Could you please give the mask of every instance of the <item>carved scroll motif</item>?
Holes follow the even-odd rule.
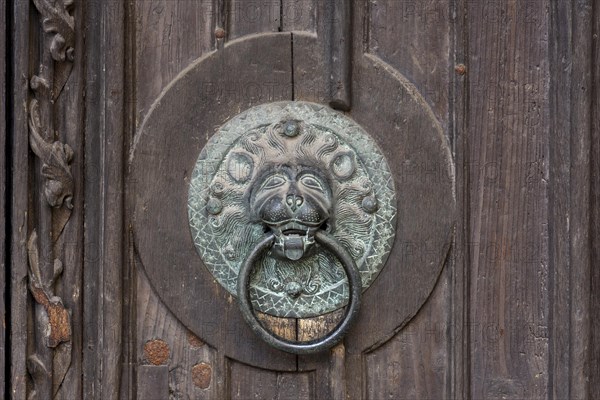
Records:
[[[55,292],[54,285],[63,272],[63,264],[59,257],[62,252],[62,233],[71,216],[73,205],[73,178],[70,164],[73,158],[73,150],[69,145],[58,140],[60,136],[54,129],[56,104],[70,75],[73,67],[75,39],[75,21],[70,12],[73,0],[32,0],[40,16],[41,27],[44,33],[43,50],[38,73],[30,79],[33,96],[28,105],[29,121],[29,141],[31,149],[39,160],[40,169],[36,173],[34,192],[38,199],[39,208],[35,223],[36,227],[30,234],[27,246],[29,257],[29,289],[35,302],[34,334],[33,353],[28,358],[27,366],[33,382],[28,399],[54,398],[71,364],[71,319],[69,311]]]

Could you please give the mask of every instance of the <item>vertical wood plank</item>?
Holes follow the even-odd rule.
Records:
[[[593,5],[593,34],[591,40],[594,47],[592,59],[592,115],[591,119],[592,123],[591,136],[592,143],[591,152],[591,182],[592,186],[591,217],[592,228],[591,233],[591,264],[592,280],[590,302],[590,313],[591,323],[590,330],[592,334],[590,345],[590,384],[589,393],[600,393],[600,268],[594,267],[600,264],[600,172],[600,125],[600,92],[599,88],[600,78],[600,51],[598,51],[598,36],[600,32],[600,6],[597,1]]]
[[[467,55],[467,25],[466,0],[451,0],[449,9],[451,25],[450,54],[449,61],[450,77],[448,111],[448,123],[453,154],[455,158],[456,172],[456,196],[458,215],[453,244],[447,266],[451,268],[450,287],[450,308],[451,320],[449,328],[450,344],[448,348],[450,364],[450,377],[449,398],[470,398],[470,361],[469,296],[470,252],[468,251],[470,220],[469,206],[470,196],[470,184],[467,166],[471,164],[469,156],[468,135],[468,115],[469,105],[468,88],[469,76],[464,65]]]
[[[6,179],[9,168],[9,161],[7,156],[9,153],[7,137],[8,133],[8,129],[6,117],[7,103],[6,90],[8,82],[6,72],[6,67],[10,61],[10,57],[8,57],[8,49],[10,33],[6,23],[6,16],[9,12],[5,0],[0,0],[0,26],[6,39],[0,42],[0,54],[4,56],[4,61],[0,63],[0,175],[0,228],[0,271],[0,395],[8,397],[6,371],[7,349],[10,348],[7,344],[7,328],[10,324],[6,310],[6,305],[5,300],[8,293],[8,287],[6,270],[8,270],[8,255],[6,247],[7,237],[10,233],[9,227],[7,219],[8,213],[6,201],[8,193],[6,189]]]
[[[137,400],[163,400],[169,398],[169,388],[168,381],[169,373],[168,366],[164,365],[154,366],[156,365],[142,365],[138,367],[138,374],[137,381],[139,385],[137,395]]]
[[[84,377],[84,397],[110,399],[117,399],[120,391],[123,300],[122,295],[123,272],[122,267],[126,260],[123,252],[127,237],[123,229],[123,178],[124,142],[123,127],[124,95],[123,90],[125,43],[124,35],[125,5],[121,3],[104,4],[89,1],[86,15],[88,64],[86,79],[90,88],[86,101],[86,177],[85,195],[86,207],[84,280],[87,286],[84,292],[84,340],[86,344],[83,355]]]
[[[569,351],[570,333],[568,328],[570,324],[569,263],[569,203],[567,194],[569,190],[570,172],[566,167],[570,162],[570,107],[563,106],[571,102],[570,96],[571,76],[566,70],[566,64],[570,58],[571,42],[564,39],[570,35],[571,26],[571,9],[570,2],[552,2],[550,12],[551,34],[549,39],[551,75],[552,73],[550,105],[550,133],[553,139],[551,143],[549,156],[550,168],[549,219],[550,277],[549,281],[551,307],[549,317],[549,323],[551,327],[550,344],[551,356],[549,360],[550,387],[554,398],[569,398],[570,385],[569,374],[570,355]]]
[[[255,399],[306,400],[315,398],[314,383],[314,372],[294,373],[276,373],[251,367],[231,360],[230,365],[231,387],[230,399],[235,400],[243,400],[251,398]]]
[[[183,69],[192,61],[214,48],[214,19],[219,11],[214,8],[214,0],[182,0],[178,1],[160,0],[137,0],[135,4],[135,24],[134,28],[135,42],[135,83],[137,124],[141,123],[145,113],[164,87]]]
[[[146,111],[167,84],[192,61],[206,54],[215,48],[215,27],[225,28],[225,39],[229,40],[250,34],[279,30],[281,9],[279,1],[237,1],[233,0],[203,1],[187,0],[175,2],[154,0],[140,1],[135,2],[136,23],[135,28],[135,108],[137,117],[136,126],[142,119]],[[174,396],[192,396],[196,398],[227,398],[231,384],[228,380],[227,365],[222,354],[204,344],[199,348],[191,348],[185,336],[190,333],[166,308],[151,289],[146,277],[142,272],[136,274],[138,282],[136,288],[137,326],[136,349],[138,362],[146,362],[141,349],[148,340],[159,338],[168,343],[171,350],[169,362],[170,389]],[[295,337],[295,321],[269,321],[278,325],[276,329],[281,335]],[[239,81],[226,88],[228,97],[241,98],[244,93],[231,93],[245,90],[244,82]],[[252,368],[238,372],[236,377],[248,381],[255,381],[255,372]],[[216,75],[206,76],[207,83],[221,88],[222,83]],[[212,371],[209,387],[204,387],[208,368]],[[276,373],[264,371],[264,373],[277,377]],[[135,191],[135,181],[129,190]],[[226,19],[222,14],[222,8],[226,13]]]
[[[395,67],[413,83],[417,86],[440,120],[446,127],[448,108],[448,87],[449,75],[448,60],[450,40],[451,8],[449,2],[444,0],[405,1],[385,0],[383,1],[369,1],[367,14],[369,29],[366,39],[367,51],[378,56]]]
[[[316,31],[316,15],[317,7],[316,0],[282,0],[281,5],[282,8],[281,13],[282,15],[281,30],[291,32],[295,31],[314,32]]]
[[[29,58],[29,46],[30,2],[14,2],[12,10],[13,39],[11,59],[13,80],[11,97],[12,101],[11,148],[11,167],[12,183],[10,204],[11,228],[12,236],[10,240],[11,256],[10,274],[11,284],[11,324],[10,328],[11,346],[10,396],[14,399],[25,399],[27,395],[27,379],[26,362],[28,331],[29,325],[27,316],[28,306],[27,271],[28,260],[26,247],[28,227],[28,212],[29,200],[28,185],[30,172],[27,115],[27,107],[30,71]]]
[[[571,175],[570,208],[570,246],[571,260],[570,267],[571,281],[570,285],[571,299],[571,324],[570,337],[571,345],[570,398],[582,399],[594,394],[590,392],[590,365],[591,361],[590,334],[591,269],[599,266],[591,264],[591,183],[592,109],[594,91],[592,77],[594,48],[592,39],[593,31],[593,0],[574,0],[572,4],[573,29],[572,34],[573,46],[572,50],[571,119],[570,151],[571,157],[570,169]]]
[[[85,78],[86,82],[85,151],[85,205],[84,252],[85,256],[83,277],[84,281],[83,302],[84,306],[83,327],[83,336],[84,346],[82,354],[83,376],[83,392],[85,398],[96,398],[100,396],[101,353],[103,349],[102,336],[100,332],[102,328],[102,319],[98,317],[102,311],[100,296],[101,291],[100,280],[101,234],[100,230],[101,202],[98,194],[102,193],[100,186],[102,175],[100,170],[103,154],[98,150],[103,148],[100,132],[103,130],[105,110],[101,106],[96,113],[88,113],[87,110],[97,108],[97,104],[103,104],[104,75],[99,73],[96,66],[102,62],[103,56],[100,51],[102,39],[102,8],[99,3],[91,2],[86,5],[85,34],[87,38],[86,43],[86,53],[87,57]]]
[[[137,330],[136,361],[138,365],[164,363],[168,368],[168,391],[176,398],[184,398],[191,395],[194,399],[214,399],[223,398],[223,393],[219,391],[217,374],[222,373],[218,365],[218,356],[216,351],[197,337],[178,321],[160,300],[151,287],[139,263],[139,259],[136,259],[137,283]],[[160,341],[165,343],[168,349],[167,359],[163,361],[153,357],[149,357],[148,346],[152,346],[155,341]],[[144,383],[138,381],[138,398],[140,391],[145,390],[140,386]]]
[[[274,32],[281,31],[281,0],[227,0],[228,4],[227,13],[228,39],[231,40],[246,35],[264,32]]]
[[[58,99],[55,126],[56,130],[61,135],[60,140],[69,145],[74,151],[74,156],[70,166],[74,183],[73,208],[71,216],[61,236],[63,253],[58,256],[63,262],[63,273],[61,277],[60,291],[56,293],[62,300],[66,309],[71,313],[71,360],[62,362],[69,367],[56,395],[58,399],[82,398],[82,360],[80,356],[82,352],[83,309],[82,305],[83,247],[84,189],[84,97],[85,79],[84,74],[85,54],[83,28],[84,5],[79,3],[73,7],[76,34],[75,51],[75,57],[70,77],[64,87],[61,95]]]
[[[406,328],[401,331],[386,343],[365,356],[365,362],[367,395],[369,399],[397,398],[410,399],[441,399],[447,396],[449,385],[449,358],[447,353],[449,345],[450,316],[447,312],[450,286],[449,282],[450,268],[445,268],[437,285],[427,302]],[[443,316],[440,310],[446,311]]]
[[[468,156],[471,164],[467,166],[470,182],[470,233],[469,248],[471,261],[470,298],[472,397],[477,398],[546,398],[548,386],[548,263],[547,191],[548,171],[548,109],[549,73],[547,37],[548,33],[548,1],[525,2],[509,1],[501,3],[467,2],[469,20],[467,73],[469,77]]]

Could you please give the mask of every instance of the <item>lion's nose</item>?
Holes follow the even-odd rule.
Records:
[[[303,197],[296,194],[288,194],[286,197],[286,203],[289,208],[294,212],[300,207],[302,206],[303,202]]]

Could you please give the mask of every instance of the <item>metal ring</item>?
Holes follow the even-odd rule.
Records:
[[[254,332],[266,342],[274,347],[287,352],[298,354],[308,354],[323,351],[337,344],[348,330],[352,322],[357,315],[360,307],[360,298],[362,287],[360,274],[352,257],[344,247],[332,236],[321,230],[315,234],[315,241],[334,254],[341,262],[347,276],[350,288],[349,302],[347,306],[343,320],[330,332],[322,338],[304,342],[296,342],[287,340],[277,336],[263,327],[256,316],[250,300],[250,293],[248,289],[250,277],[255,262],[262,252],[272,247],[276,237],[271,233],[253,249],[246,260],[242,265],[238,277],[237,290],[239,306],[243,316]]]

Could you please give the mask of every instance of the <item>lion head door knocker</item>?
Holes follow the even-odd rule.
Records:
[[[342,338],[359,309],[361,292],[371,284],[385,263],[394,239],[396,210],[394,185],[387,162],[371,137],[352,120],[324,106],[303,102],[279,102],[254,107],[231,119],[212,137],[200,154],[191,180],[188,202],[191,231],[197,249],[205,264],[220,284],[237,298],[245,319],[260,337],[277,348],[294,353],[311,353],[331,347]],[[346,307],[343,319],[327,336],[310,342],[292,342],[276,336],[261,325],[256,316],[256,311],[280,317],[310,318],[341,308]]]

